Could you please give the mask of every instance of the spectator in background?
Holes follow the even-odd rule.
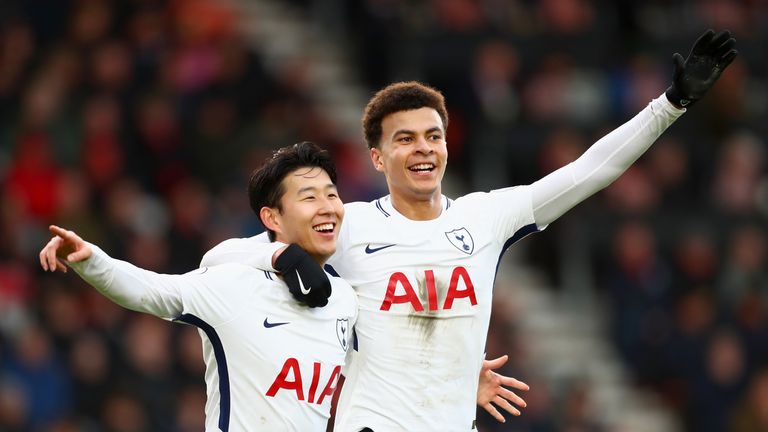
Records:
[[[211,208],[202,249],[185,253],[199,255],[224,238],[249,236],[261,230],[242,198],[242,185],[251,169],[287,136],[316,138],[302,123],[318,106],[307,83],[307,64],[324,53],[305,49],[291,73],[284,73],[279,61],[264,62],[268,51],[296,34],[261,41],[254,33],[210,31],[222,27],[205,24],[207,14],[186,14],[184,27],[197,26],[196,34],[221,58],[215,80],[189,95],[162,66],[182,49],[180,9],[190,1],[117,2],[113,0],[34,3],[10,0],[0,3],[0,236],[0,357],[7,356],[17,333],[32,321],[53,335],[40,313],[41,295],[50,285],[31,264],[42,239],[47,237],[46,224],[29,214],[26,205],[7,192],[9,170],[14,170],[20,139],[29,124],[45,125],[56,168],[64,176],[55,187],[55,219],[106,245],[123,259],[129,244],[163,245],[145,258],[158,270],[169,272],[164,255],[180,249],[169,240],[170,212],[165,198],[146,178],[153,177],[136,158],[137,106],[145,95],[166,92],[180,120],[183,145],[192,144],[198,127],[194,107],[202,103],[198,93],[237,101],[236,139],[239,144],[227,143],[227,157],[235,163],[218,173],[197,155],[190,159],[192,178],[205,184]],[[521,95],[526,94],[546,53],[566,53],[581,76],[596,78],[609,105],[590,124],[572,122],[565,109],[548,123],[533,118],[522,98],[518,116],[494,124],[511,130],[516,140],[506,143],[518,157],[506,161],[514,178],[500,183],[525,184],[545,175],[529,162],[542,158],[553,123],[570,127],[588,143],[646,103],[664,83],[669,71],[667,47],[685,48],[689,38],[703,27],[729,28],[739,36],[741,54],[705,100],[663,136],[644,160],[638,161],[651,188],[661,188],[670,158],[660,157],[665,163],[652,161],[667,139],[676,141],[676,160],[686,159],[673,195],[663,188],[653,192],[662,198],[655,206],[631,209],[616,202],[616,196],[634,194],[639,188],[618,188],[596,196],[518,250],[520,257],[535,267],[546,261],[546,274],[564,291],[575,282],[562,269],[577,264],[590,273],[611,260],[613,227],[629,216],[647,223],[658,241],[658,259],[672,269],[680,231],[691,226],[710,222],[714,252],[717,293],[729,288],[731,230],[747,221],[765,229],[766,201],[757,187],[754,204],[738,216],[714,198],[714,172],[719,171],[721,150],[734,131],[743,131],[762,142],[768,134],[766,94],[768,65],[764,54],[766,4],[762,2],[568,2],[545,5],[537,2],[484,0],[457,6],[475,8],[468,16],[481,24],[479,33],[463,33],[452,39],[440,39],[440,52],[465,54],[446,58],[476,59],[481,45],[500,42],[516,53],[519,68],[513,88]],[[451,103],[450,145],[467,148],[468,130],[476,127],[473,105],[463,103],[474,62],[468,60],[454,67],[456,85],[438,82],[440,63],[429,62],[435,52],[426,48],[452,15],[435,13],[441,2],[351,0],[333,3],[348,17],[346,25],[330,31],[307,19],[303,29],[322,28],[313,38],[334,43],[326,35],[341,32],[345,43],[357,49],[346,84],[356,85],[355,73],[362,77],[362,93],[395,80],[418,79],[440,86]],[[121,116],[118,140],[126,162],[114,184],[102,191],[89,181],[81,161],[86,102],[103,97],[117,100]],[[750,355],[747,372],[752,382],[768,361],[766,298],[750,293],[734,314],[722,314],[711,288],[675,284],[677,289],[706,298],[708,315],[739,330]],[[85,330],[105,339],[114,363],[124,362],[123,332],[133,317],[72,278],[60,278],[58,284],[76,293],[85,314]],[[356,143],[342,140],[322,116],[314,116],[318,128],[334,136],[337,162],[345,175],[339,187],[346,198],[365,201],[381,194],[381,185],[371,180]],[[519,430],[534,430],[525,420],[534,417],[555,421],[560,414],[548,400],[558,393],[560,378],[538,376],[525,380],[532,384],[525,417],[513,419]],[[678,373],[654,378],[654,388],[677,389],[696,378],[690,367]],[[554,251],[575,232],[582,235],[575,261],[570,252],[530,255],[547,242]],[[451,164],[468,180],[484,176],[453,155]],[[66,424],[99,425],[100,420],[74,410]],[[94,30],[85,39],[73,23],[88,11]],[[261,28],[248,8],[231,23]],[[77,344],[71,341],[55,348],[62,363]],[[472,190],[448,173],[446,186],[453,190]],[[673,292],[676,301],[664,313],[677,316],[678,304],[689,295]],[[680,333],[683,320],[677,319],[661,326],[664,331]],[[310,9],[326,1],[294,0],[293,5]],[[675,394],[673,409],[687,403],[684,391],[669,391]],[[521,364],[513,369],[526,375],[540,365]],[[42,83],[46,89],[30,107],[32,91]],[[0,387],[14,378],[0,365]],[[604,279],[596,277],[596,293],[606,294]],[[497,424],[478,416],[480,431]],[[520,325],[521,315],[510,315],[506,325]],[[472,139],[472,148],[479,153],[487,151]],[[16,418],[26,417],[22,409],[11,411]],[[327,114],[337,107],[324,105],[319,108]],[[759,177],[765,177],[765,164],[758,166]],[[537,388],[553,390],[540,398]],[[510,313],[494,309],[494,317]],[[291,83],[303,74],[301,86]],[[227,8],[218,2],[205,7]]]
[[[741,402],[736,407],[727,430],[734,432],[758,432],[768,429],[768,371],[764,368],[757,371],[748,391]]]
[[[703,373],[693,384],[691,391],[691,403],[688,414],[688,427],[692,430],[709,430],[716,431],[727,430],[730,418],[733,414],[733,409],[739,397],[744,392],[748,367],[747,360],[741,339],[734,331],[724,328],[717,328],[711,336],[703,360]]]
[[[7,413],[10,417],[10,426],[15,426],[20,420],[16,415],[22,415],[21,425],[23,430],[32,430],[44,427],[67,413],[70,407],[70,378],[57,354],[49,335],[38,325],[30,324],[20,333],[9,351],[4,368],[12,378],[6,382],[15,385],[21,399],[20,414]],[[4,393],[8,403],[14,404],[14,389]]]

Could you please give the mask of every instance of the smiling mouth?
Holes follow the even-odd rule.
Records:
[[[333,233],[336,225],[335,223],[323,223],[313,226],[313,230],[317,232],[324,233]]]
[[[420,164],[413,165],[407,168],[412,172],[421,173],[431,172],[436,168],[434,164],[432,163],[418,163]]]

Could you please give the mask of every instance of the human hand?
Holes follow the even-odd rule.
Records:
[[[477,395],[477,405],[481,406],[497,420],[502,423],[506,421],[504,417],[496,408],[494,404],[502,408],[506,411],[515,416],[521,415],[521,411],[511,404],[513,403],[523,409],[527,406],[526,402],[516,394],[505,387],[506,386],[519,390],[525,391],[529,390],[529,386],[523,382],[511,377],[504,376],[494,372],[494,369],[498,369],[508,361],[508,356],[506,355],[492,360],[484,360],[482,368],[480,372],[479,383]]]
[[[92,254],[92,249],[85,241],[72,231],[66,230],[54,225],[50,225],[49,230],[54,236],[39,253],[40,264],[44,270],[54,272],[58,270],[67,273],[67,268],[63,261],[76,262],[82,261],[88,259]]]
[[[734,48],[736,42],[729,31],[722,31],[716,35],[714,31],[710,29],[696,40],[686,60],[678,53],[673,54],[673,61],[674,67],[672,84],[666,91],[667,98],[675,105],[682,108],[689,107],[701,98],[712,87],[726,67],[731,63],[738,53]]]
[[[296,244],[290,244],[274,261],[274,268],[281,274],[291,293],[296,300],[310,307],[322,307],[326,305],[331,294],[331,285],[327,275],[322,268],[309,254]]]

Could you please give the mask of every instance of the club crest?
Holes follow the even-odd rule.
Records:
[[[348,334],[349,330],[348,325],[349,324],[348,319],[337,319],[336,325],[336,329],[337,337],[344,351],[347,351],[348,345],[347,341],[348,339]]]
[[[460,228],[450,231],[444,233],[453,246],[466,254],[471,255],[474,249],[474,242],[470,234],[466,228]]]

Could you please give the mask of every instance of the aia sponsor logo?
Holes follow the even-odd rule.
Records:
[[[459,266],[453,269],[444,302],[439,305],[434,270],[425,270],[424,279],[427,295],[427,304],[423,304],[416,292],[413,284],[403,272],[396,272],[391,275],[388,284],[386,294],[380,307],[381,311],[389,311],[393,304],[410,303],[415,312],[422,312],[426,309],[430,311],[445,310],[450,310],[456,300],[465,299],[473,306],[477,305],[477,300],[474,285],[466,268]]]
[[[295,358],[288,358],[265,395],[271,397],[275,397],[281,392],[295,396],[297,400],[306,402],[312,404],[322,404],[326,397],[332,397],[335,392],[341,369],[341,365],[336,365],[331,372],[327,379],[322,379],[323,374],[323,365],[319,362],[312,362],[311,381],[308,389],[305,389],[305,381],[310,378],[310,371],[301,368],[299,361]],[[325,384],[321,387],[321,380]]]

